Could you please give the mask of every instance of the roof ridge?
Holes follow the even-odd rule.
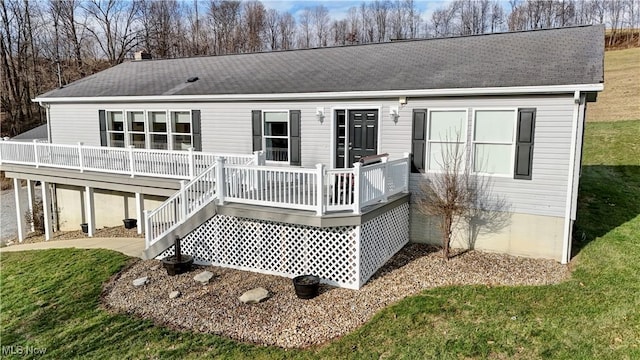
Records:
[[[128,60],[127,63],[145,63],[162,61],[177,60],[227,57],[232,56],[243,56],[266,54],[273,54],[299,52],[315,51],[329,49],[337,49],[357,47],[378,46],[397,44],[402,44],[420,42],[458,39],[476,37],[484,37],[538,32],[568,30],[578,28],[605,26],[601,24],[583,24],[581,25],[575,25],[560,27],[545,28],[522,30],[517,30],[477,34],[457,35],[439,37],[404,39],[400,39],[391,41],[364,43],[349,44],[320,47],[268,50],[239,53],[233,53],[209,55],[199,55],[183,57],[157,59],[135,60]]]

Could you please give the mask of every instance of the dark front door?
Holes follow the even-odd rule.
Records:
[[[349,113],[349,167],[363,157],[377,154],[377,144],[378,114],[378,110],[350,110]]]
[[[377,154],[377,139],[378,117],[378,110],[349,110],[351,111],[338,110],[336,113],[335,131],[336,137],[336,158],[335,160],[336,168],[352,167],[352,164],[357,161],[362,157]]]

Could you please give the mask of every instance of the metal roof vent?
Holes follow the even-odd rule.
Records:
[[[196,81],[200,78],[196,77],[191,77],[187,79],[187,82],[191,83]]]

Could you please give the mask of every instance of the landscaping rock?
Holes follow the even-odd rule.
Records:
[[[148,277],[145,276],[145,277],[138,278],[134,280],[133,281],[132,283],[134,287],[139,287],[144,285],[148,283]]]
[[[173,291],[169,294],[169,298],[171,299],[175,299],[177,298],[181,295],[180,291]]]
[[[199,282],[204,285],[208,284],[210,280],[213,276],[214,275],[212,272],[208,271],[204,271],[194,276],[194,278],[193,279],[198,282]]]
[[[252,289],[246,292],[241,296],[239,298],[240,301],[246,304],[258,303],[268,298],[269,296],[269,291],[261,287]]]
[[[150,269],[151,271],[155,271],[160,269],[160,265],[154,265],[156,266],[152,266]]]

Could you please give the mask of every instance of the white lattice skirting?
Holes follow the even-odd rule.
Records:
[[[220,215],[216,215],[185,237],[181,242],[183,253],[193,255],[196,263],[291,277],[303,274],[314,274],[319,276],[324,283],[357,290],[392,256],[409,241],[409,205],[405,203],[359,226],[348,226],[324,228],[290,224]],[[171,247],[157,257],[161,258],[172,255],[175,250]]]

